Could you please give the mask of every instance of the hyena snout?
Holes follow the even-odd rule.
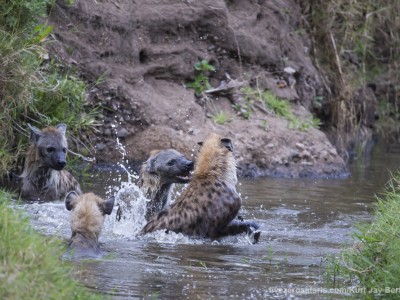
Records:
[[[175,181],[177,181],[179,183],[187,183],[191,179],[191,175],[190,172],[193,171],[194,167],[194,162],[185,158],[181,158],[180,160],[179,158],[177,165],[177,169],[175,173]]]
[[[53,158],[52,161],[52,168],[59,171],[65,168],[66,164],[67,164],[66,160],[66,156],[64,152],[60,152],[62,153],[56,153]]]
[[[185,162],[185,166],[187,171],[192,171],[194,167],[194,162],[192,161],[188,160]]]

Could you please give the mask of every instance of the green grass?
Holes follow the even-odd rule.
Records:
[[[249,86],[245,86],[240,89],[244,99],[244,103],[234,105],[233,107],[237,112],[240,115],[247,119],[250,119],[254,111],[254,105],[256,102],[261,103],[265,107],[267,111],[271,112],[277,116],[285,119],[289,121],[288,127],[291,129],[303,131],[307,131],[311,128],[319,128],[321,124],[320,120],[312,116],[305,120],[302,119],[294,115],[290,102],[276,96],[273,92],[268,90],[262,91]],[[266,128],[266,123],[264,123],[264,127],[262,123],[260,127]]]
[[[288,119],[294,119],[294,116],[292,112],[291,107],[288,101],[286,101],[277,97],[270,91],[266,91],[262,93],[262,98],[266,106],[270,109],[278,116]]]
[[[25,217],[17,210],[10,207],[11,195],[5,192],[0,190],[0,299],[14,300],[35,299],[104,299],[101,295],[95,294],[83,287],[76,281],[72,279],[73,273],[72,267],[66,262],[59,260],[65,249],[60,240],[43,236],[36,232],[29,224],[29,220]]]
[[[53,61],[43,60],[47,53],[44,46],[53,27],[48,26],[45,18],[47,11],[51,11],[54,0],[0,0],[2,11],[0,19],[0,124],[0,176],[16,168],[22,160],[22,156],[27,146],[29,133],[27,129],[27,122],[39,128],[60,123],[67,123],[67,132],[73,142],[69,146],[74,146],[79,151],[86,148],[80,145],[88,144],[86,137],[88,133],[95,131],[98,108],[94,107],[88,103],[87,98],[88,85],[76,76],[74,71]]]
[[[231,121],[231,117],[225,112],[223,111],[221,111],[215,115],[213,120],[214,120],[215,123],[219,125],[224,125],[226,123]]]
[[[389,293],[385,292],[385,288],[394,289],[400,287],[400,178],[400,174],[397,174],[388,184],[385,192],[381,197],[377,197],[377,201],[373,221],[369,224],[362,224],[358,226],[358,230],[354,235],[354,243],[353,247],[344,251],[341,256],[340,260],[334,260],[328,269],[328,273],[334,276],[329,279],[330,283],[334,283],[336,279],[347,282],[353,282],[366,290],[365,298],[372,298],[379,294],[386,299],[398,299],[400,290],[396,293]]]

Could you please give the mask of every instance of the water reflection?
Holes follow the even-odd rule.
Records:
[[[113,231],[111,218],[107,221],[106,228],[101,239],[102,247],[108,255],[104,260],[76,262],[76,277],[87,286],[110,295],[115,299],[156,298],[165,299],[192,299],[227,298],[252,299],[269,298],[340,299],[349,295],[304,293],[289,295],[273,288],[325,288],[323,261],[326,255],[338,253],[346,243],[351,243],[350,236],[356,222],[369,220],[375,193],[380,192],[389,178],[389,172],[395,172],[400,164],[398,151],[386,151],[385,147],[374,148],[371,161],[356,163],[352,166],[352,177],[345,179],[279,179],[275,178],[253,179],[241,179],[238,189],[244,199],[242,215],[245,219],[253,219],[260,223],[262,231],[261,242],[252,246],[244,236],[225,239],[219,242],[191,240],[181,236],[158,236],[137,238],[132,234],[120,235]],[[65,238],[69,237],[68,217],[62,203],[25,204],[24,208],[32,217],[32,224],[46,234],[58,234]],[[87,188],[98,193],[106,193],[109,185],[114,186],[118,185],[109,174],[103,180],[100,174],[93,179],[94,184]]]

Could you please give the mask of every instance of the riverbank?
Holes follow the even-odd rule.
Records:
[[[398,299],[400,292],[400,256],[398,255],[400,251],[400,242],[399,238],[400,234],[400,174],[397,172],[387,184],[385,191],[378,196],[371,223],[363,223],[358,225],[358,229],[353,235],[354,244],[348,249],[341,254],[340,258],[335,261],[333,265],[336,270],[337,282],[350,281],[361,288],[366,298],[378,296],[388,299]]]
[[[74,272],[78,272],[79,268],[73,270],[71,264],[60,259],[65,249],[63,243],[59,239],[52,237],[44,237],[34,230],[29,223],[29,219],[23,215],[21,211],[11,206],[11,195],[1,190],[0,192],[0,298],[10,300],[20,300],[29,299],[33,300],[52,299],[70,299],[83,300],[90,299],[95,300],[100,299],[104,299],[104,297],[89,291],[73,279]]]

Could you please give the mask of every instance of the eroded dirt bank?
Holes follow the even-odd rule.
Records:
[[[193,66],[202,59],[207,59],[217,70],[208,74],[212,87],[218,87],[229,77],[239,83],[248,84],[258,91],[268,90],[291,103],[295,116],[300,120],[311,119],[310,109],[312,101],[325,93],[323,81],[310,56],[311,43],[302,26],[302,17],[298,5],[292,0],[254,1],[181,1],[175,0],[155,1],[82,1],[78,0],[70,7],[60,0],[55,6],[50,19],[54,26],[54,41],[48,45],[50,56],[76,67],[86,80],[93,82],[101,76],[105,78],[104,82],[91,90],[89,100],[104,107],[100,120],[99,133],[93,138],[97,160],[101,162],[116,162],[122,157],[116,149],[116,136],[126,146],[128,159],[133,162],[145,160],[151,149],[174,148],[190,156],[198,141],[203,140],[209,132],[215,131],[233,140],[241,176],[271,175],[291,177],[318,176],[339,176],[347,173],[346,164],[323,132],[315,128],[305,130],[293,129],[287,120],[278,116],[255,103],[249,120],[237,114],[231,105],[243,103],[245,95],[237,88],[196,98],[193,90],[185,88],[184,84],[194,80],[195,74]],[[212,117],[223,110],[230,120],[222,125],[217,125]],[[295,74],[288,72],[287,66],[294,70]]]

